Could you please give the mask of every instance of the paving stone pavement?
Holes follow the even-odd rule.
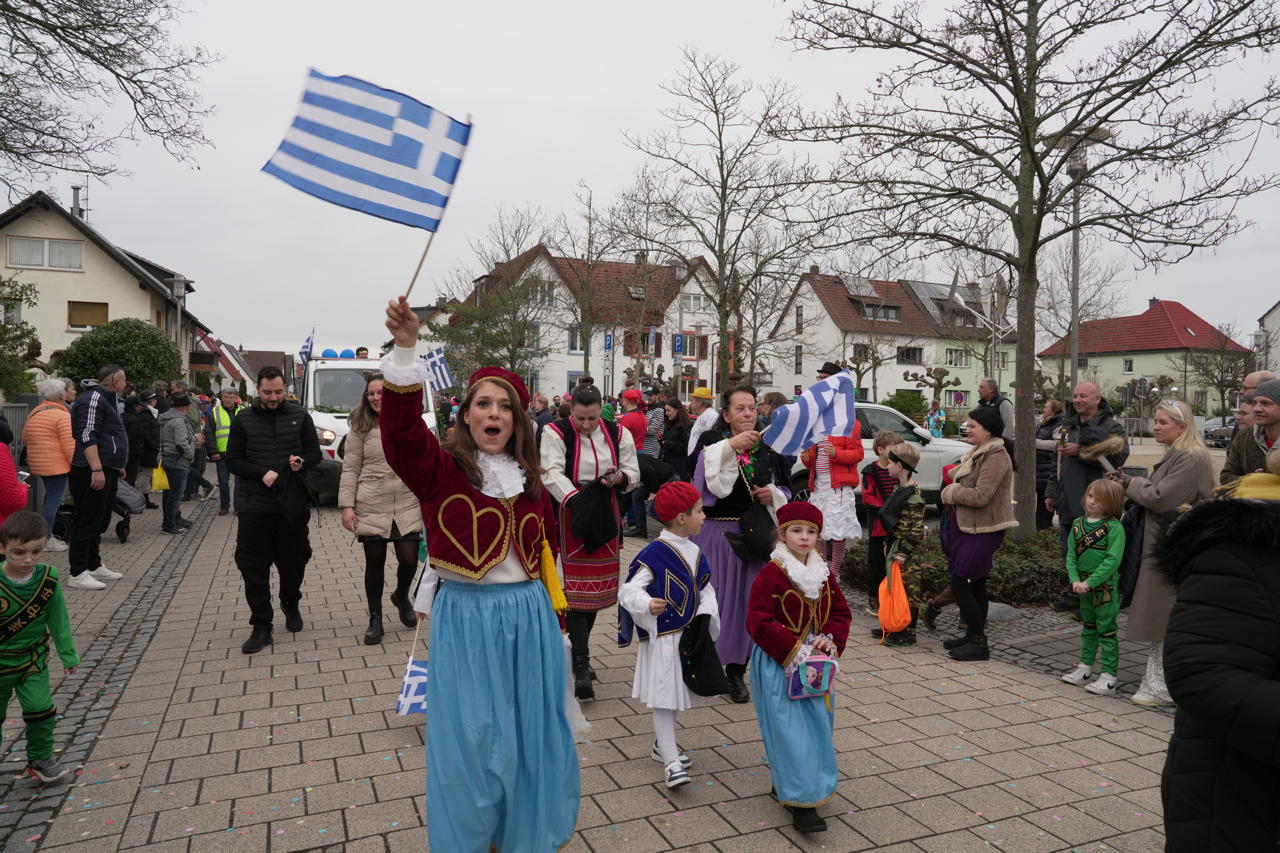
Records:
[[[866,850],[929,853],[976,850],[1157,852],[1163,849],[1158,782],[1172,719],[1117,698],[1097,697],[1006,660],[964,665],[947,659],[936,636],[907,651],[879,646],[868,636],[872,621],[858,609],[839,681],[835,738],[841,775],[837,796],[824,808],[831,830],[809,839],[795,835],[785,812],[769,798],[770,779],[752,706],[716,699],[680,715],[679,739],[692,756],[695,784],[671,793],[660,784],[661,767],[648,756],[653,735],[648,710],[629,697],[635,652],[613,648],[614,619],[604,613],[593,637],[598,699],[583,707],[594,728],[580,751],[583,799],[571,852]],[[177,591],[152,630],[130,615],[128,622],[154,632],[131,671],[106,684],[95,669],[84,686],[66,680],[61,690],[93,691],[97,711],[110,711],[72,787],[41,794],[26,781],[12,786],[3,805],[13,809],[21,797],[64,796],[53,822],[9,833],[5,850],[72,853],[143,849],[153,851],[421,850],[425,846],[421,718],[399,718],[392,711],[413,633],[391,618],[383,645],[363,646],[364,613],[359,548],[329,508],[313,520],[314,558],[304,588],[302,633],[276,632],[274,647],[251,657],[238,651],[249,625],[234,564],[234,517],[201,520],[208,532],[184,538],[191,562],[143,536],[136,544],[103,552],[131,578],[169,559]],[[80,644],[113,628],[129,590],[119,589],[116,610],[77,591],[71,605]],[[163,570],[139,584],[151,591]]]

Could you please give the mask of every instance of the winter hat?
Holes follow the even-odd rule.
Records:
[[[820,532],[823,524],[823,516],[821,511],[812,504],[800,501],[786,503],[777,510],[777,529],[780,535],[788,526],[798,525],[809,526]]]
[[[686,482],[680,481],[668,482],[660,487],[655,496],[654,503],[654,511],[660,521],[664,524],[668,524],[682,512],[689,512],[701,499],[701,495],[697,488]]]
[[[637,389],[628,389],[621,394],[621,399],[629,402],[640,403],[643,399],[642,393]]]
[[[1280,404],[1280,379],[1273,379],[1262,382],[1254,392],[1253,397],[1265,397],[1277,404]]]
[[[469,379],[468,388],[472,387],[482,381],[489,381],[504,386],[514,394],[518,400],[521,409],[527,409],[530,402],[530,395],[524,383],[518,375],[501,367],[491,366],[481,368],[473,373]]]
[[[976,422],[990,433],[994,437],[999,438],[1003,436],[1004,424],[997,407],[978,407],[968,413],[968,417]]]

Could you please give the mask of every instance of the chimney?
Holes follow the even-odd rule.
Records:
[[[71,214],[77,218],[83,219],[83,211],[80,200],[81,190],[81,186],[77,185],[72,185],[72,199]]]
[[[647,252],[643,250],[636,252],[634,256],[636,265],[644,266],[647,261]]]
[[[809,275],[817,275],[820,273],[820,269],[819,265],[814,264],[809,267]]]
[[[1149,299],[1149,309],[1154,308],[1156,304],[1160,301],[1158,298],[1153,297]]]

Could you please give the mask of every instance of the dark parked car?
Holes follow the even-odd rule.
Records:
[[[1235,431],[1236,417],[1218,417],[1206,421],[1204,425],[1203,434],[1206,444],[1211,447],[1228,447]]]

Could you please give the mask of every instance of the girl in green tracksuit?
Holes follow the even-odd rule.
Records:
[[[1073,521],[1067,547],[1067,571],[1074,591],[1080,595],[1082,634],[1080,662],[1073,671],[1062,676],[1062,681],[1077,685],[1084,684],[1092,674],[1095,658],[1101,648],[1101,673],[1085,689],[1100,696],[1116,693],[1119,654],[1116,622],[1120,604],[1118,575],[1125,548],[1125,531],[1121,521],[1125,494],[1122,485],[1111,480],[1097,480],[1090,484],[1084,495],[1085,515]]]

